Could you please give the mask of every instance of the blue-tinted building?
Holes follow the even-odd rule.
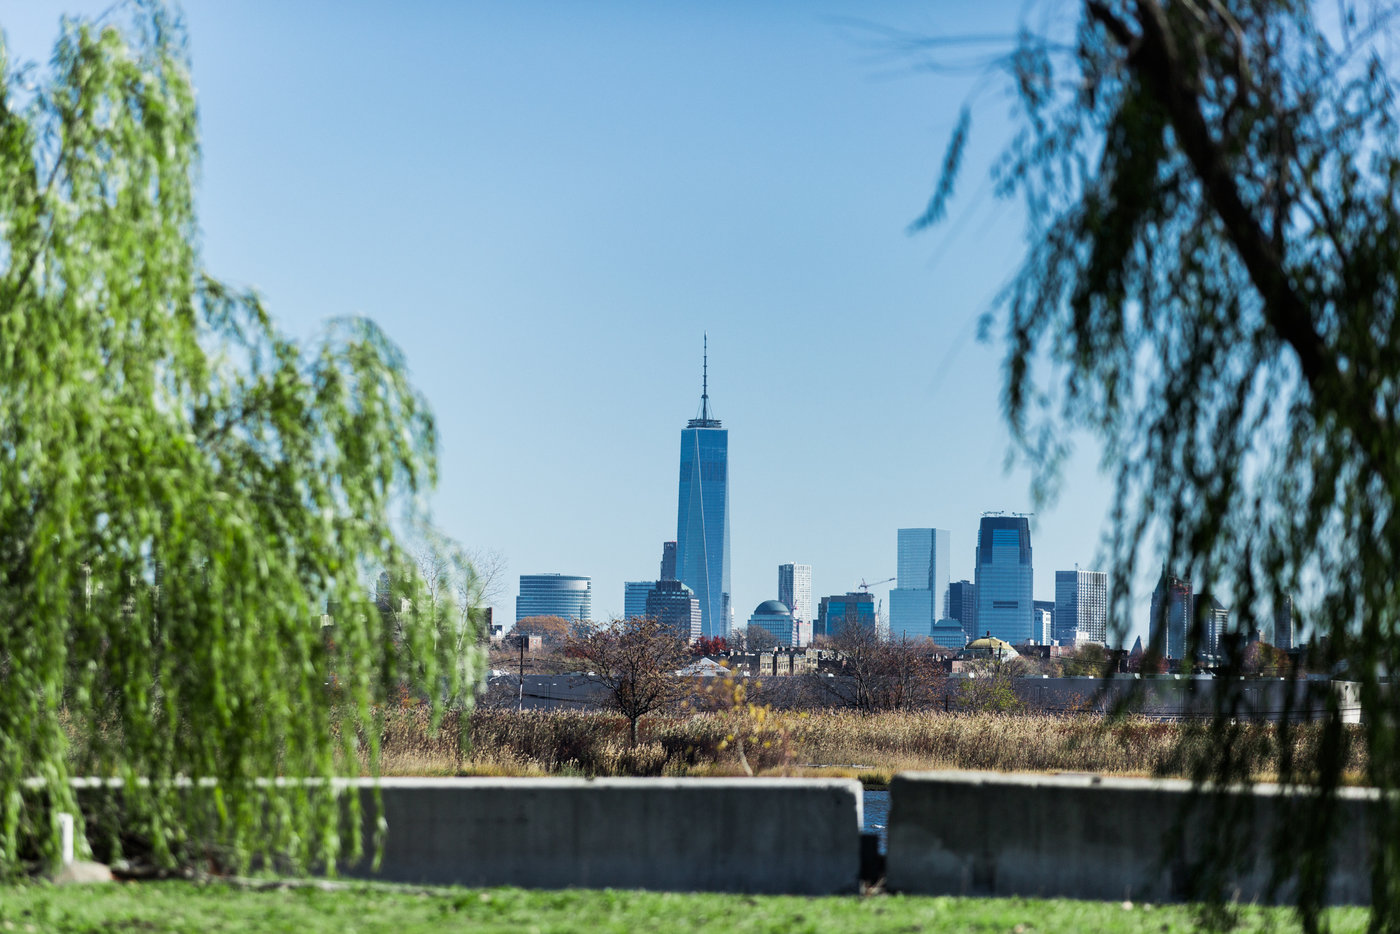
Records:
[[[591,620],[591,578],[556,574],[520,575],[520,587],[516,602],[516,622],[529,617],[542,616],[556,616],[568,620]]]
[[[1015,645],[1040,640],[1033,627],[1034,615],[1032,554],[1028,519],[1022,516],[983,515],[980,523],[976,553],[975,589],[977,602],[977,626],[979,638],[987,634]]]
[[[828,596],[821,599],[815,631],[816,636],[837,637],[846,627],[854,625],[874,630],[878,627],[874,595],[867,592],[850,592],[843,595]]]
[[[702,633],[705,637],[728,637],[732,627],[730,533],[727,434],[718,419],[710,417],[708,405],[706,353],[700,416],[689,421],[681,436],[676,555],[676,574],[694,593],[700,604]]]
[[[949,580],[949,534],[947,530],[928,528],[908,528],[897,530],[897,574],[896,587],[890,591],[889,631],[891,637],[931,638],[933,623],[946,615]]]
[[[786,604],[778,600],[768,600],[759,605],[748,620],[748,626],[751,630],[756,627],[766,631],[775,638],[777,645],[784,647],[790,647],[798,644],[798,634],[796,620]]]
[[[625,585],[624,606],[624,617],[629,619],[646,615],[646,602],[648,596],[655,585],[656,581],[626,581]]]

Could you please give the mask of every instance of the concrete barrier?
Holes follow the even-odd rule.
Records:
[[[399,778],[380,781],[386,833],[382,862],[376,873],[365,863],[349,868],[346,875],[400,882],[478,886],[512,885],[533,888],[602,887],[662,890],[813,894],[856,892],[859,886],[862,791],[859,781],[794,779],[589,779]],[[365,782],[359,789],[368,815],[372,793]]]
[[[1226,846],[1233,862],[1222,892],[1244,902],[1265,901],[1272,867],[1269,852],[1281,822],[1287,822],[1298,803],[1294,795],[1271,785],[1229,792],[1222,801],[1230,810],[1230,823],[1213,823],[1209,811],[1182,812],[1191,785],[1188,781],[1004,774],[981,772],[903,773],[892,780],[886,887],[909,893],[1177,901],[1197,897],[1192,867],[1212,842]],[[1363,904],[1369,901],[1370,869],[1367,812],[1377,799],[1374,791],[1343,789],[1331,824],[1336,828],[1326,901],[1331,904]],[[1287,902],[1295,896],[1292,879],[1273,894],[1276,901]]]

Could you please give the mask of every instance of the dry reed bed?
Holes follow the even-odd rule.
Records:
[[[627,721],[610,713],[530,712],[490,709],[468,714],[466,736],[456,714],[448,714],[435,734],[424,712],[413,710],[396,711],[386,718],[382,747],[384,774],[597,775],[661,775],[744,774],[744,761],[759,774],[811,774],[815,766],[832,774],[889,774],[912,769],[975,769],[1042,772],[1070,771],[1120,775],[1189,776],[1193,762],[1219,741],[1200,725],[1160,723],[1138,718],[1112,722],[1093,716],[1014,715],[926,712],[865,715],[840,710],[807,714],[769,713],[759,719],[730,712],[654,717],[643,721],[637,748],[627,748]],[[1267,724],[1240,724],[1228,742],[1255,777],[1276,775],[1279,751],[1277,728]],[[1296,762],[1312,761],[1319,730],[1302,726],[1290,735]],[[1358,751],[1348,765],[1354,781],[1362,774],[1365,764]]]

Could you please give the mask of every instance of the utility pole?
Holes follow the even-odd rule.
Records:
[[[520,651],[519,660],[518,705],[518,712],[523,712],[523,687],[524,661],[526,638],[523,634],[517,633],[517,640]]]

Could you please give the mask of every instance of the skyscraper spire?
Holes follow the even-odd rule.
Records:
[[[704,333],[702,376],[702,407],[699,417],[690,419],[687,425],[688,428],[721,428],[721,420],[711,417],[708,406],[708,334]]]
[[[703,337],[702,394],[702,411],[701,416],[702,420],[708,421],[709,417],[708,412],[707,369],[707,332],[704,332]]]

